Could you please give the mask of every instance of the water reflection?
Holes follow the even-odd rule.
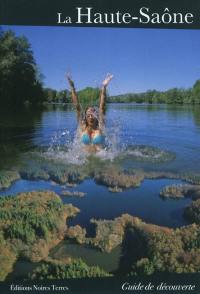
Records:
[[[25,151],[30,150],[33,146],[33,142],[34,132],[37,124],[41,121],[42,113],[43,109],[33,109],[29,107],[25,107],[27,108],[22,108],[16,111],[16,109],[7,109],[5,108],[0,110],[0,169],[9,167],[16,163],[19,159],[21,153]]]
[[[107,107],[107,130],[108,138],[117,137],[117,143],[127,146],[132,145],[141,145],[154,146],[177,154],[174,160],[163,162],[138,162],[127,159],[123,162],[125,168],[142,168],[153,171],[157,170],[173,172],[200,172],[199,157],[200,146],[196,143],[200,141],[200,108],[190,106],[157,105],[114,104]],[[163,201],[158,195],[162,188],[167,185],[181,182],[177,180],[144,180],[140,188],[126,190],[118,194],[110,193],[106,187],[98,184],[91,179],[85,179],[78,188],[87,195],[83,198],[68,198],[62,194],[64,187],[51,182],[38,181],[34,182],[21,180],[13,184],[5,193],[12,194],[22,191],[38,190],[52,190],[59,194],[65,204],[71,203],[80,209],[80,213],[68,225],[75,225],[79,224],[87,229],[87,233],[91,236],[91,218],[100,219],[113,219],[124,213],[128,213],[139,217],[149,223],[174,227],[189,224],[183,217],[182,213],[186,205],[190,203],[191,199],[184,199],[180,201],[171,200]],[[23,153],[35,147],[46,148],[52,155],[52,159],[60,155],[59,151],[63,152],[62,163],[66,166],[77,157],[77,163],[82,166],[93,171],[97,168],[104,169],[105,165],[102,164],[103,158],[105,164],[112,162],[113,158],[108,156],[108,152],[94,161],[90,160],[86,165],[76,156],[82,152],[77,141],[75,149],[73,144],[77,126],[75,113],[71,105],[60,106],[56,105],[50,105],[45,109],[35,110],[26,108],[19,111],[1,110],[0,115],[0,169],[12,166],[19,162]],[[118,264],[121,272],[126,272],[134,261],[141,257],[144,249],[136,232],[127,230],[120,252],[118,247],[109,257],[82,247],[78,245],[62,243],[55,251],[55,258],[62,258],[66,253],[76,257],[86,257],[88,264],[95,262],[110,271],[116,271]],[[16,263],[15,272],[24,267],[23,263]],[[31,162],[37,162],[34,154]],[[59,176],[60,169],[59,164],[56,170]],[[131,254],[133,245],[135,246],[134,254]],[[54,149],[56,143],[60,149]],[[69,145],[73,147],[69,153]],[[27,270],[31,265],[27,263]],[[88,177],[93,177],[88,172]],[[4,190],[0,195],[5,195]],[[68,188],[72,191],[76,188]],[[122,253],[119,261],[119,253]],[[62,150],[63,146],[68,148]]]
[[[200,167],[196,163],[199,156],[199,148],[197,142],[200,141],[200,107],[196,106],[168,105],[122,104],[108,104],[106,120],[107,126],[111,131],[108,134],[108,138],[113,135],[113,130],[117,130],[117,140],[122,144],[141,144],[150,145],[177,153],[177,160],[169,168],[183,169],[184,168],[192,170],[194,168],[199,171]],[[59,134],[68,131],[68,140],[73,141],[77,126],[75,113],[71,104],[67,105],[50,105],[44,109],[37,109],[25,108],[17,111],[5,109],[1,109],[0,114],[0,168],[2,169],[16,161],[20,158],[20,154],[36,146],[45,146],[49,147],[52,143],[53,138]],[[61,140],[61,144],[67,143]]]
[[[193,114],[194,122],[197,127],[198,125],[198,129],[200,132],[200,106],[198,105],[194,107]]]

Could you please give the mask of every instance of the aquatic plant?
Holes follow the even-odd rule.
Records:
[[[108,188],[109,192],[116,193],[118,193],[123,191],[122,188],[120,188],[116,186],[114,187],[110,187]]]
[[[20,173],[22,178],[34,180],[42,179],[46,180],[50,179],[59,184],[74,184],[79,183],[88,176],[85,167],[80,166],[76,166],[72,164],[66,164],[61,161],[51,159],[44,155],[44,153],[38,152],[28,152],[24,157],[24,162],[20,169]]]
[[[145,176],[145,172],[136,171],[128,172],[121,167],[123,162],[128,160],[135,161],[144,161],[159,162],[174,159],[174,155],[169,152],[161,150],[155,147],[141,145],[129,147],[125,151],[119,152],[116,158],[108,160],[106,156],[106,150],[102,155],[102,159],[99,153],[97,156],[85,155],[85,160],[84,164],[75,164],[70,162],[70,160],[66,161],[65,157],[69,157],[70,151],[60,152],[60,158],[54,150],[53,154],[44,149],[45,150],[36,151],[27,153],[24,157],[24,165],[21,167],[20,172],[22,178],[31,179],[50,179],[60,184],[75,184],[80,182],[89,177],[94,178],[97,183],[105,185],[114,191],[115,190],[138,186]]]
[[[16,171],[9,171],[1,170],[0,173],[0,189],[4,189],[9,187],[13,182],[21,178],[20,177],[20,176],[18,172]]]
[[[95,172],[94,179],[98,184],[102,184],[107,186],[110,188],[116,188],[114,189],[123,188],[138,187],[140,184],[142,180],[143,182],[144,176],[140,173],[128,173],[120,169],[117,169],[114,165],[112,168],[108,168],[100,171]]]
[[[79,183],[85,179],[89,177],[93,178],[97,183],[108,186],[113,191],[120,191],[122,189],[139,186],[144,177],[140,171],[129,173],[124,170],[120,168],[119,164],[115,162],[109,162],[103,161],[98,158],[90,157],[87,162],[83,165],[65,164],[62,162],[45,157],[43,153],[33,152],[28,156],[28,153],[25,157],[25,164],[21,168],[20,173],[22,178],[35,180],[39,179],[43,179],[45,180],[49,179],[59,184],[66,185],[73,185]]]
[[[50,156],[46,149],[38,151],[30,152],[24,155],[24,162],[20,169],[20,174],[22,178],[34,180],[42,179],[46,180],[50,180],[58,184],[69,186],[73,186],[80,183],[87,178],[93,178],[96,183],[107,186],[110,192],[121,192],[125,189],[133,187],[138,187],[144,179],[159,179],[163,178],[176,179],[181,179],[186,181],[192,185],[197,185],[200,178],[198,174],[184,173],[180,173],[180,174],[168,171],[157,171],[126,168],[122,168],[122,162],[128,160],[134,161],[136,156],[154,160],[155,158],[160,160],[163,156],[167,159],[171,158],[172,154],[150,146],[142,146],[133,147],[121,153],[118,157],[111,161],[102,160],[100,157],[92,156],[93,155],[88,156],[86,162],[80,165],[69,163],[65,163],[63,159],[58,157],[54,158]],[[172,191],[175,191],[175,187],[165,189],[161,192],[161,196],[165,197],[171,193],[171,197],[176,194],[181,188],[177,187],[176,192],[172,193]],[[200,197],[200,190],[198,187],[187,190],[185,185],[184,193],[191,193],[196,198]]]
[[[192,226],[194,225],[182,228],[173,230],[167,234],[163,232],[159,232],[151,234],[147,236],[143,235],[142,238],[143,242],[146,242],[146,249],[143,253],[143,258],[139,259],[132,265],[132,269],[130,272],[131,275],[140,274],[151,274],[157,272],[172,272],[179,273],[200,272],[200,236],[199,231],[200,229],[198,225]],[[192,237],[192,242],[191,239],[191,235]]]
[[[198,248],[200,248],[200,228],[198,224],[194,223],[192,224],[184,227],[178,228],[176,229],[176,233],[180,235],[183,243],[183,246],[186,251],[190,251],[194,250]]]
[[[67,238],[71,239],[76,240],[76,242],[80,244],[84,244],[86,241],[86,229],[83,228],[79,225],[75,225],[77,226],[70,226],[67,231],[66,234]]]
[[[12,271],[13,267],[13,265],[17,259],[17,255],[14,251],[9,243],[4,239],[3,233],[4,232],[0,231],[0,265],[1,263],[0,272],[0,281],[6,280],[5,279],[8,273]]]
[[[14,197],[7,196],[0,199],[0,247],[6,247],[10,255],[10,259],[8,260],[8,264],[13,264],[18,256],[27,258],[32,261],[39,261],[47,257],[49,252],[50,248],[54,246],[64,238],[67,228],[66,223],[66,219],[75,215],[80,210],[74,207],[70,204],[66,205],[63,204],[59,196],[53,192],[47,191],[45,192],[36,192],[22,193]],[[5,269],[2,265],[1,271],[4,273],[0,275],[3,279],[12,268],[5,266]],[[0,253],[0,259],[4,260],[5,250],[1,250]],[[10,261],[11,258],[13,262]]]
[[[187,173],[189,174],[185,174],[181,175],[181,177],[182,179],[187,181],[189,183],[196,185],[200,185],[200,174],[192,173],[194,174],[190,173]]]
[[[44,262],[40,265],[34,269],[32,275],[29,277],[32,279],[37,279],[41,280],[46,279],[60,279],[81,278],[89,278],[102,277],[111,276],[110,274],[101,269],[97,266],[89,266],[84,262],[80,259],[76,259],[78,260],[74,260],[70,263],[66,264],[62,262],[58,261]]]
[[[198,186],[186,184],[180,184],[176,185],[176,184],[174,185],[170,185],[163,188],[160,193],[160,196],[164,198],[172,198],[179,199],[185,197],[191,197],[192,199],[196,199],[200,198],[200,188],[199,184]]]
[[[190,221],[200,224],[200,199],[196,199],[198,200],[194,201],[189,205],[191,206],[186,207],[184,212],[184,216],[190,220]]]
[[[162,171],[158,170],[158,171],[149,170],[147,171],[142,171],[142,172],[144,175],[145,179],[183,179],[181,174],[175,173],[176,172]]]
[[[90,221],[96,225],[96,234],[94,238],[86,238],[83,229],[79,228],[71,233],[76,241],[77,240],[78,232],[82,232],[82,237],[81,242],[100,249],[101,251],[110,252],[116,247],[120,245],[122,249],[120,258],[118,271],[116,273],[128,275],[151,274],[158,272],[173,272],[177,273],[200,272],[200,227],[198,224],[194,224],[175,229],[168,228],[146,223],[140,219],[127,214],[125,214],[113,220],[92,220]]]
[[[102,251],[106,252],[110,252],[116,247],[122,243],[124,237],[125,231],[127,227],[131,226],[135,228],[138,228],[144,232],[157,232],[162,231],[167,232],[171,230],[167,228],[151,224],[147,224],[137,217],[132,216],[128,214],[123,214],[123,215],[113,220],[97,220],[93,219],[92,218],[91,223],[95,224],[96,227],[95,232],[95,237],[93,238],[87,238],[85,239],[85,243],[93,246],[100,249]]]
[[[70,196],[83,197],[87,194],[86,193],[79,191],[71,191],[65,190],[61,192],[61,195],[65,196],[69,196],[70,198]]]
[[[27,166],[26,168],[21,170],[20,173],[20,174],[23,179],[32,180],[40,180],[40,179],[44,180],[48,180],[50,178],[47,172],[44,170],[39,166],[35,165],[30,165],[32,166]]]
[[[180,185],[170,185],[163,188],[160,192],[160,196],[164,198],[175,198],[177,199],[185,197],[188,192],[188,190],[192,187],[188,185],[178,184]]]
[[[123,159],[128,159],[138,161],[150,162],[154,163],[163,162],[167,161],[174,160],[176,156],[175,155],[173,152],[162,150],[158,148],[153,146],[143,145],[134,145],[132,146],[127,146],[125,152],[120,155]]]

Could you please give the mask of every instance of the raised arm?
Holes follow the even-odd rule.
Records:
[[[106,107],[106,89],[109,83],[113,77],[113,75],[109,74],[107,76],[102,83],[102,86],[100,92],[99,110],[100,118],[100,124],[103,125],[104,123],[104,118]]]
[[[106,114],[105,113],[106,97],[106,89],[109,83],[113,77],[113,75],[109,74],[107,76],[102,83],[102,85],[100,93],[100,98],[99,109],[100,113]]]
[[[81,119],[81,108],[80,104],[78,100],[78,98],[74,84],[74,83],[69,75],[67,75],[67,79],[69,83],[69,87],[70,87],[72,98],[72,102],[76,108],[77,115],[77,119],[79,123]]]

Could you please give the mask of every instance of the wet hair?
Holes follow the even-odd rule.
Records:
[[[87,113],[87,112],[89,109],[93,109],[95,114],[96,111],[96,118],[94,114],[95,122],[95,128],[98,128],[99,126],[98,114],[98,110],[94,107],[88,106],[90,107],[87,107],[85,111],[83,120],[85,125],[86,125],[86,128],[88,126],[87,117],[86,119]]]

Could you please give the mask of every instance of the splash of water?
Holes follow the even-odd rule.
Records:
[[[56,132],[52,137],[50,145],[48,149],[44,154],[45,157],[56,160],[61,161],[65,163],[75,164],[79,165],[85,163],[86,158],[84,150],[81,147],[80,141],[77,135],[77,133],[73,139],[73,137],[69,130],[65,130]]]
[[[81,143],[80,136],[78,130],[73,138],[73,134],[69,130],[65,129],[57,132],[52,136],[49,148],[43,155],[49,158],[71,164],[80,165],[86,163],[91,155],[91,153],[88,152],[83,143]],[[94,154],[92,156],[98,158],[102,160],[108,160],[112,161],[118,156],[121,150],[119,137],[120,129],[116,122],[113,121],[110,126],[105,129],[104,133],[106,138],[105,141],[105,146]]]
[[[109,121],[109,125],[104,131],[106,142],[104,147],[95,153],[91,153],[87,151],[87,149],[80,139],[79,131],[76,132],[74,138],[72,133],[67,129],[59,131],[53,135],[51,141],[50,145],[48,149],[43,155],[44,156],[57,161],[68,164],[81,165],[86,164],[91,158],[97,158],[103,161],[113,161],[116,159],[126,159],[136,161],[145,161],[154,162],[165,161],[174,159],[174,154],[161,150],[158,148],[150,146],[128,144],[128,142],[124,140],[123,145],[120,141],[120,133],[121,127],[120,122],[113,121]]]

